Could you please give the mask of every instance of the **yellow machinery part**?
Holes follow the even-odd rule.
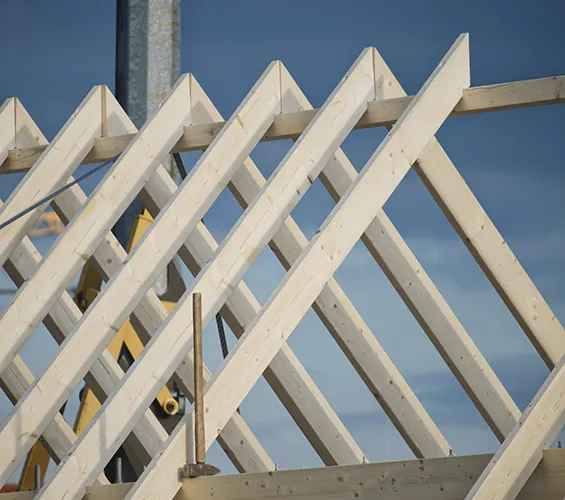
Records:
[[[43,483],[48,464],[50,460],[50,456],[43,444],[38,440],[31,449],[26,458],[18,486],[18,491],[32,491],[35,487],[35,466],[39,464],[41,472],[41,485]]]
[[[103,281],[92,262],[88,261],[84,267],[79,280],[74,301],[84,313],[99,292]],[[50,457],[42,443],[38,440],[28,454],[22,472],[18,489],[22,491],[32,491],[35,486],[35,480],[34,469],[37,464],[41,469],[41,479],[43,483]],[[128,319],[107,347],[116,361],[119,356],[124,342],[134,360],[140,354],[144,347],[133,327]],[[77,435],[81,434],[101,407],[100,403],[90,389],[86,387],[82,395],[80,408],[75,421],[74,430]],[[128,253],[134,247],[153,221],[146,209],[142,214],[136,217],[136,221],[127,247]],[[166,385],[157,396],[157,400],[166,415],[175,415],[179,410],[179,406]],[[175,303],[162,301],[170,313]]]

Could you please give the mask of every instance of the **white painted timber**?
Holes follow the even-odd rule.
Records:
[[[554,104],[565,102],[565,76],[555,76],[546,78],[500,83],[474,87],[464,90],[463,97],[450,116],[455,116]],[[369,102],[367,111],[353,128],[362,128],[392,125],[401,115],[414,97],[407,96]],[[315,109],[296,112],[285,113],[275,117],[273,124],[261,140],[265,141],[297,138],[319,110]],[[186,127],[185,132],[173,149],[175,152],[205,149],[225,124],[222,120],[218,122],[204,125],[195,125]],[[94,147],[82,163],[95,163],[109,159],[122,152],[133,137],[133,133],[114,137],[103,137],[96,140]],[[0,174],[25,171],[29,169],[44,150],[44,146],[23,148],[18,146],[9,152],[8,158],[0,164]]]
[[[161,329],[148,344],[112,398],[108,399],[88,431],[82,434],[71,460],[58,469],[51,482],[39,492],[40,498],[58,498],[63,491],[79,497],[84,493],[85,481],[107,463],[102,460],[92,460],[92,450],[100,449],[100,425],[106,429],[103,448],[109,459],[123,438],[128,435],[139,414],[158,392],[160,384],[167,380],[190,350],[190,321],[178,328],[179,324],[167,321],[169,328]],[[331,155],[328,151],[337,147],[366,108],[366,101],[374,95],[374,80],[371,50],[365,50],[322,108],[319,115],[281,163],[274,178],[279,180],[269,186],[274,200],[281,189],[290,198],[289,202],[296,204],[303,193],[296,188],[310,184],[307,178],[309,168],[313,172],[321,168]],[[227,268],[206,272],[208,267],[202,271],[201,276],[207,276],[213,289],[220,288],[222,293],[202,294],[212,298],[212,307],[219,309],[234,288],[230,274],[235,270],[234,285],[239,282],[252,262],[260,253],[254,245],[256,238],[252,238],[243,258],[228,249],[226,253],[239,262],[233,267],[227,261]],[[279,211],[287,209],[289,214],[293,207],[283,205],[258,224],[256,216],[250,226],[248,217],[243,219],[242,229],[235,232],[246,241],[245,235],[252,237],[254,232],[262,233],[265,246],[276,230],[275,223],[284,221],[285,216]],[[130,263],[139,255],[143,255],[144,244],[156,238],[162,248],[169,235],[160,235],[160,228],[168,215],[166,208],[159,215],[154,224],[148,231],[132,256]],[[184,184],[198,178],[208,156],[218,151],[225,128],[201,159]],[[286,95],[285,82],[278,77],[277,84],[282,96]],[[187,292],[177,307],[187,311]],[[181,199],[178,194],[183,192],[181,187],[167,208],[173,207],[175,199]],[[150,255],[139,261],[146,267],[151,260]],[[198,211],[185,208],[187,214],[201,216]],[[189,207],[196,195],[192,195],[182,206]],[[205,323],[212,318],[208,302]],[[104,423],[110,421],[116,424],[110,428]],[[180,316],[172,312],[168,318]],[[235,122],[232,117],[226,127]],[[264,211],[260,205],[258,215]],[[284,203],[284,198],[276,201]],[[105,292],[107,296],[110,285]]]
[[[103,86],[97,86],[92,89],[30,170],[10,195],[0,210],[0,225],[63,185],[94,145],[94,139],[102,134],[102,100]],[[11,252],[33,226],[47,205],[47,202],[0,230],[0,265],[4,264]],[[8,342],[17,337],[9,328],[4,329],[0,327],[2,342]],[[0,351],[4,354],[6,344],[3,343]],[[6,366],[0,362],[0,374]]]
[[[460,100],[463,88],[469,85],[468,35],[461,35],[384,141],[286,276],[205,389],[206,444],[213,442],[214,436],[252,387],[345,257],[455,105]],[[181,483],[174,469],[182,464],[193,444],[192,425],[193,407],[172,433],[161,453],[150,464],[127,496],[127,500],[155,499],[170,500],[180,489]],[[240,253],[247,254],[254,246],[246,246],[253,234],[245,233],[245,244],[237,241],[245,222],[249,220],[257,206],[264,215],[262,203],[269,202],[269,186],[273,186],[281,176],[278,168],[271,180],[246,212],[247,216],[227,238],[214,259],[201,274],[202,278],[186,293],[199,292],[211,298],[203,304],[203,315],[207,314],[214,295],[213,290],[209,295],[203,283],[215,264],[221,263],[225,266],[230,261],[222,262],[222,252],[230,249],[231,242],[238,242]],[[139,366],[156,351],[155,346],[180,319],[185,323],[190,316],[178,313],[191,307],[186,299],[172,315],[163,329],[148,346],[139,360]],[[157,365],[156,360],[148,366]]]
[[[467,495],[465,500],[513,500],[520,492],[542,459],[544,450],[548,448],[565,425],[565,355],[555,367],[534,398],[522,416],[519,422],[503,443]]]
[[[158,166],[161,158],[165,156],[181,134],[183,126],[189,118],[188,113],[190,106],[188,89],[190,74],[180,78],[167,99],[140,131],[101,181],[100,188],[89,197],[85,205],[66,228],[33,276],[19,291],[0,318],[0,374],[31,335],[37,326],[95,249]],[[48,165],[40,160],[29,173],[30,179],[24,185],[37,183],[31,182],[36,175],[54,176],[54,168],[42,169]],[[55,151],[55,155],[60,158],[58,141],[54,141],[44,153],[44,158],[50,157],[49,151]],[[59,134],[59,140],[66,138],[65,131],[70,129],[72,123]],[[34,196],[27,198],[27,202],[35,200]],[[0,240],[5,233],[0,231]],[[100,115],[100,105],[96,110]],[[74,133],[71,139],[77,140]],[[92,139],[89,143],[92,148]]]

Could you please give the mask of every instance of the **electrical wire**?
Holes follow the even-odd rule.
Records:
[[[223,320],[219,312],[215,316],[216,321],[222,354],[225,360],[229,354],[225,332]],[[172,155],[178,170],[183,180],[187,177],[187,172],[179,153],[173,153]]]
[[[6,221],[0,224],[0,231],[35,209],[47,202],[48,202],[66,190],[110,164],[117,158],[117,156],[106,161],[83,174],[70,183],[68,183],[29,207],[25,209]]]

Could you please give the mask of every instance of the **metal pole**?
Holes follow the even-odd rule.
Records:
[[[116,457],[116,463],[115,480],[115,484],[119,484],[123,483],[122,462],[122,457],[117,456],[119,457]]]
[[[115,73],[115,91],[117,100],[127,113],[135,125],[140,128],[158,107],[180,76],[180,48],[181,0],[117,0],[116,64]],[[179,268],[174,259],[156,281],[153,289],[162,300],[177,302],[185,290],[180,274]],[[141,214],[143,209],[140,199],[136,198],[111,230],[125,249],[131,236],[136,216]],[[176,169],[169,154],[163,163],[170,175],[176,180]]]
[[[41,488],[41,466],[37,463],[34,468],[34,488],[35,492],[38,492]]]
[[[203,371],[202,348],[202,297],[200,293],[193,293],[193,329],[194,349],[193,353],[194,359],[194,393],[195,415],[195,458],[196,464],[205,464],[205,434],[204,423],[203,400]]]

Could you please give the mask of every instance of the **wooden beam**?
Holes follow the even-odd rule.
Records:
[[[565,425],[565,355],[556,366],[535,396],[513,430],[500,447],[466,497],[466,500],[495,500],[513,500],[522,489],[542,459],[544,450],[551,444]]]
[[[464,90],[463,97],[450,116],[457,116],[554,104],[565,102],[565,75],[552,77],[473,87]],[[354,128],[358,129],[389,125],[393,124],[407,107],[414,97],[408,96],[367,103],[369,107]],[[305,129],[315,115],[318,109],[287,113],[276,116],[273,123],[261,141],[279,140],[298,137]],[[183,135],[172,150],[176,152],[205,149],[224,126],[223,120],[204,125],[187,126]],[[134,136],[128,134],[121,136],[98,139],[83,163],[95,163],[112,158],[123,151]],[[0,164],[0,174],[20,172],[28,170],[44,149],[42,146],[33,148],[16,148],[10,151],[8,158]]]
[[[331,279],[313,307],[346,354],[417,456],[426,457],[447,455],[450,447],[371,331],[334,279]],[[357,463],[361,461],[361,453],[356,445],[350,444],[348,434],[304,369],[287,346],[283,346],[265,373],[265,377],[326,465]],[[238,338],[259,312],[260,305],[242,281],[232,292],[221,314]],[[309,242],[292,218],[288,216],[269,244],[287,270]],[[186,247],[179,253],[195,277],[214,255],[218,246],[211,235],[199,225],[189,238]],[[249,157],[236,173],[228,186],[244,210],[267,182]],[[162,196],[168,189],[172,195],[176,186],[162,176],[162,187],[150,182],[143,202],[155,215],[168,198]],[[282,70],[287,86],[285,109],[309,107],[308,101],[283,66]],[[203,92],[199,104],[203,120],[217,120],[222,118]],[[350,184],[356,174],[354,167],[344,159],[353,173]],[[337,161],[338,152],[323,170]],[[188,362],[180,365],[179,370],[192,364]]]
[[[180,245],[191,228],[190,224],[198,222],[213,199],[208,190],[218,190],[218,182],[225,185],[266,129],[273,113],[267,102],[261,105],[262,93],[270,91],[270,77],[264,89],[260,83],[230,119],[212,147],[208,149],[166,208],[159,215],[119,275],[135,276],[139,284],[143,283],[145,273],[153,272],[154,261],[161,255],[155,256],[154,247],[158,243],[166,263],[170,249],[176,252],[175,241]],[[174,332],[181,337],[169,344],[167,337],[155,335],[136,362],[136,368],[126,377],[112,398],[108,399],[89,431],[81,436],[73,455],[74,463],[80,463],[80,474],[72,465],[67,468],[65,463],[40,493],[40,498],[59,498],[62,491],[69,493],[69,482],[73,482],[73,494],[80,495],[86,485],[84,479],[105,465],[114,452],[113,448],[127,436],[143,408],[154,396],[151,392],[155,387],[155,380],[168,380],[190,349],[185,340],[185,326]],[[326,104],[326,110],[312,127],[309,141],[305,141],[300,155],[292,160],[299,166],[302,160],[307,161],[309,155],[317,161],[327,161],[324,151],[333,144],[337,147],[363,110],[374,89],[371,51],[365,51],[358,61],[357,71],[345,78]],[[105,299],[109,301],[102,313],[105,320],[112,319],[112,309],[117,309],[123,299],[123,288],[108,286],[97,303],[99,308]],[[277,95],[286,96],[278,66],[276,85]],[[107,440],[101,453],[91,451],[100,448],[100,426],[104,427]],[[221,278],[219,285],[224,285],[224,302],[234,287]],[[150,347],[158,337],[168,347],[163,351]],[[176,206],[181,206],[184,217],[180,221],[175,212]],[[251,262],[259,255],[245,254],[244,262]],[[208,179],[210,166],[215,168],[213,183]],[[156,370],[145,371],[146,364],[155,362]],[[115,423],[110,429],[105,423],[109,421]],[[207,314],[205,323],[214,316]],[[170,345],[177,345],[179,349],[170,349]],[[158,360],[153,358],[159,351]],[[162,372],[163,367],[170,373]],[[172,355],[174,360],[167,359]]]
[[[438,141],[434,138],[415,164],[414,169],[419,176],[496,290],[549,368],[552,369],[565,353],[565,330],[486,213]],[[509,85],[498,86],[489,91],[484,91],[476,96],[478,103],[483,100],[496,102],[498,93],[504,94],[508,91],[507,104],[515,102],[512,97],[513,92],[518,100],[531,95],[537,85],[531,84],[515,86]],[[555,82],[553,89],[553,99],[565,97],[565,79],[549,79],[544,84],[548,91]],[[407,95],[392,73],[389,74],[391,85],[390,91],[399,97]]]
[[[88,366],[103,350],[112,337],[116,327],[125,321],[138,301],[145,295],[161,272],[222,190],[229,178],[249,153],[272,121],[273,114],[280,111],[280,77],[279,62],[270,65],[230,120],[217,141],[217,148],[212,148],[202,157],[200,165],[178,190],[166,209],[160,215],[129,256],[127,262],[100,293],[95,306],[88,310],[52,363],[0,433],[0,443],[4,432],[14,431],[12,427],[24,421],[32,433],[42,426],[41,420],[34,416],[33,410],[40,404],[49,415],[60,400],[66,398],[68,390],[84,373]],[[101,447],[99,429],[95,429],[97,423],[107,430],[102,432],[108,435],[108,421],[95,419],[86,432],[81,435],[72,455],[57,471],[52,479],[39,493],[40,498],[58,498],[77,495],[93,478],[91,470],[98,467],[102,470],[117,448],[110,453],[111,445]],[[142,139],[161,151],[161,155],[171,147],[173,139],[165,135],[166,129],[153,130],[154,138],[149,133],[151,120],[140,133],[146,132],[149,137]],[[120,175],[115,170],[112,176],[108,176],[94,196],[102,200],[101,205],[112,203],[112,198],[106,196],[106,191],[111,190]],[[156,116],[172,105],[170,97],[160,109]],[[71,230],[82,220],[76,217],[67,231]],[[183,94],[192,96],[190,87],[181,89]],[[122,160],[134,152],[131,145]],[[130,169],[129,176],[136,176],[136,172]],[[121,422],[115,421],[112,425],[120,426]],[[101,409],[102,414],[110,398]],[[161,386],[167,382],[168,378],[161,381]],[[82,451],[89,449],[83,458]],[[59,248],[65,244],[62,238]],[[129,402],[135,403],[136,396]]]
[[[273,470],[274,464],[239,414],[235,413],[218,438],[218,442],[239,472],[253,472]],[[136,326],[136,333],[149,339],[165,319],[169,312],[153,291],[149,290],[136,307],[131,317]],[[101,276],[108,281],[117,273],[128,255],[110,231],[104,238],[92,256],[93,262]],[[121,369],[115,370],[113,359],[104,351],[101,358],[92,366],[86,379],[100,401],[105,400],[106,394],[115,388],[122,374]],[[64,223],[68,224],[80,210],[86,201],[86,196],[78,186],[73,186],[55,198],[52,204],[55,211]],[[108,92],[106,101],[115,126],[126,132],[137,130],[131,120],[119,105],[112,94]],[[157,181],[162,179],[167,189],[157,205],[157,211],[168,202],[178,187],[161,165],[146,186],[154,185],[158,190],[163,186]],[[185,366],[177,378],[180,389],[190,398],[193,390],[192,365]],[[67,336],[57,332],[58,324],[52,324],[48,315],[46,325],[56,339]],[[106,380],[106,393],[99,395],[95,380]],[[66,312],[58,316],[59,323],[73,316]],[[191,87],[191,97],[195,92],[196,84],[192,78]],[[73,330],[76,323],[72,323],[66,327],[69,333]],[[205,366],[205,377],[209,378],[210,374]],[[55,315],[57,304],[51,311],[51,315]],[[102,362],[102,371],[98,373],[98,366]],[[146,437],[150,438],[152,433],[146,432]],[[88,379],[89,375],[94,376],[94,381]],[[148,447],[149,453],[153,455],[152,448]],[[137,424],[133,434],[138,432]],[[36,264],[30,267],[35,270]]]
[[[348,500],[352,498],[377,498],[381,500],[462,500],[491,459],[493,454],[366,464],[362,465],[286,470],[267,473],[206,477],[185,481],[175,500],[193,500],[212,497],[216,500],[232,500],[277,498],[291,500],[321,500],[328,497],[334,500]],[[516,500],[562,500],[565,495],[565,450],[551,449],[543,451],[543,459],[525,485]],[[123,500],[134,484],[133,483],[87,488],[86,500]]]
[[[326,465],[361,463],[363,459],[363,453],[306,371],[288,346],[283,347],[264,374],[265,378],[315,450]],[[237,337],[241,336],[247,325],[251,323],[260,309],[260,304],[243,281],[233,291],[222,311],[223,317]],[[191,272],[196,276],[216,252],[218,245],[204,225],[199,224],[190,235],[180,251],[181,257]],[[238,195],[249,202],[254,198],[266,181],[250,158],[247,158],[235,174],[229,186],[237,186]],[[159,176],[160,182],[156,181],[157,174],[147,185],[142,199],[150,211],[157,216],[160,208],[175,194],[176,186],[168,176]],[[200,120],[222,119],[208,97],[199,86],[193,85],[191,93],[193,102],[198,102],[199,116]],[[176,375],[191,381],[192,388],[192,373],[187,373],[192,366],[192,361],[188,360],[179,366]],[[299,109],[301,102],[286,98],[283,104],[285,110]],[[282,66],[280,74],[287,78],[286,70]],[[286,93],[285,97],[289,95],[291,85]],[[149,341],[149,336],[144,340]]]
[[[0,158],[6,157],[10,144],[17,144],[22,147],[39,144],[47,144],[47,140],[33,121],[21,103],[16,99],[11,99],[6,101],[0,110]],[[57,412],[53,419],[47,426],[40,439],[53,460],[58,464],[63,458],[76,440],[76,436],[61,414]],[[21,358],[17,355],[0,378],[0,385],[10,401],[15,405],[22,398],[34,379],[33,375]],[[97,484],[109,484],[103,473],[97,479]],[[28,238],[24,237],[19,246],[27,247],[32,245]],[[11,259],[7,260],[6,267],[9,275]],[[14,253],[19,254],[19,247]],[[0,209],[3,203],[0,199]]]
[[[516,423],[521,412],[473,341],[385,213],[381,209],[362,237],[362,241],[420,324],[499,440],[504,440]],[[320,174],[320,180],[337,203],[357,176],[357,172],[340,149]],[[349,359],[356,367],[366,359],[362,374],[366,381],[368,373],[377,376],[388,373],[365,354],[371,350],[370,346],[375,343],[371,334],[365,339],[363,333],[366,327],[362,323],[352,322],[344,325],[345,329],[356,333],[346,340],[335,339],[348,350],[358,346],[356,354],[348,354]],[[333,296],[322,293],[313,307],[317,311],[321,307],[327,316],[343,324],[346,320],[341,306]],[[383,85],[384,97],[398,95],[398,89],[393,85]],[[397,83],[389,68],[382,62],[385,75],[384,82]],[[386,411],[395,422],[396,414],[405,414],[402,403],[393,411]],[[374,55],[375,61],[383,61],[376,49]],[[388,399],[382,397],[381,402],[387,405]]]
[[[421,457],[448,456],[450,446],[378,341],[374,334],[334,279],[330,279],[314,303],[313,308],[384,410],[416,456]],[[309,242],[293,219],[289,215],[269,244],[287,271],[298,258]],[[245,210],[267,181],[249,159],[236,174],[228,187]],[[328,172],[332,192],[337,191],[343,194],[358,173],[339,148],[322,171],[322,177]],[[311,107],[307,99],[290,75],[286,74],[288,85],[287,97],[303,109]],[[381,75],[389,70],[382,58],[374,59],[375,74],[378,82],[377,98],[382,98],[387,86]],[[249,325],[260,310],[256,309],[245,323]],[[229,319],[231,313],[222,311],[223,316]],[[210,115],[210,119],[219,119],[216,113]],[[229,299],[236,300],[233,292]],[[273,361],[279,357],[280,351]]]
[[[82,370],[87,371],[88,367],[105,347],[110,339],[114,325],[121,324],[122,320],[118,320],[107,325],[106,336],[99,335],[93,336],[89,334],[88,338],[95,341],[98,346],[98,350],[91,350],[81,337],[90,324],[101,319],[93,311],[101,313],[102,319],[106,319],[104,305],[98,309],[94,308],[88,312],[84,319],[43,375],[34,386],[17,410],[11,415],[0,433],[0,441],[5,440],[10,444],[5,449],[18,456],[25,451],[29,440],[29,435],[39,431],[48,415],[52,414],[59,400],[63,401],[68,396],[74,385],[84,374]],[[116,183],[122,175],[126,181],[131,176],[135,177],[137,183],[137,174],[130,169],[127,173],[122,168],[121,172],[114,170],[113,176],[107,176],[105,185],[86,202],[88,212],[88,203],[92,203],[93,199],[98,201],[99,209],[115,210],[116,200],[112,198],[112,189],[117,189]],[[178,85],[173,91],[169,100],[160,108],[160,112],[153,118],[153,127],[157,127],[164,118],[160,113],[171,113],[175,107],[181,107],[181,111],[188,113],[190,106],[186,110],[182,109],[183,101],[190,93],[189,85]],[[115,164],[118,166],[128,159],[128,155],[137,155],[138,167],[141,162],[139,158],[141,154],[132,143],[126,154]],[[259,111],[267,120],[271,119],[274,105],[262,107],[258,106]],[[140,140],[141,144],[148,140],[145,136],[152,136],[150,132],[152,121],[140,132]],[[264,103],[261,102],[261,93],[257,93],[251,104],[269,104],[268,99],[272,99],[270,93],[263,97]],[[274,68],[270,70],[274,75],[272,88],[277,90],[276,106],[278,104],[278,69]],[[168,136],[164,136],[165,146],[159,145],[159,140],[151,141],[152,148],[162,148],[163,153],[170,144],[166,141],[171,141]],[[14,434],[13,425],[21,427],[26,426],[31,429],[37,429],[29,434],[25,433]],[[81,218],[85,213],[84,209],[74,219],[74,223],[66,230],[72,234],[74,225],[83,222]],[[125,287],[133,294],[142,295],[144,291],[136,290],[137,281]],[[64,255],[65,237],[54,251]],[[149,155],[148,159],[153,163],[157,159],[152,156],[150,150],[145,152],[142,148],[142,153]],[[33,409],[40,405],[45,413],[39,416]],[[167,132],[167,128],[158,128],[157,132],[163,134]],[[181,129],[182,122],[177,125],[177,135]],[[228,140],[234,138],[228,135],[227,144],[232,145]],[[89,216],[96,218],[96,214],[89,214]],[[102,331],[95,327],[98,334]],[[171,123],[175,124],[175,119],[171,119]],[[126,272],[122,277],[129,277]],[[152,283],[149,278],[149,288]],[[74,462],[71,458],[68,464]],[[267,129],[268,124],[263,128]],[[239,126],[243,127],[243,122]],[[6,453],[7,458],[10,453]]]
[[[207,386],[205,393],[207,445],[211,444],[213,437],[245,397],[348,253],[461,97],[463,88],[469,85],[468,36],[461,35],[442,60],[404,114],[376,151],[351,187],[330,215],[243,336]],[[263,234],[270,219],[283,220],[289,214],[282,210],[272,214],[268,209],[274,205],[293,209],[292,199],[299,188],[303,190],[304,180],[296,172],[293,177],[292,163],[283,161],[265,187],[234,228],[206,269],[187,294],[197,291],[208,297],[208,304],[204,304],[204,316],[210,313],[218,292],[217,280],[227,285],[237,277],[236,263],[268,242]],[[192,407],[169,437],[161,453],[151,462],[128,495],[128,500],[147,498],[170,500],[182,486],[176,468],[186,460],[187,452],[193,448]],[[171,346],[176,328],[190,323],[190,301],[185,299],[169,317],[168,321],[147,347],[136,371],[156,370],[160,362],[173,362],[172,355],[162,360],[163,349],[156,349],[160,341],[164,346]],[[328,131],[310,135],[317,123],[324,123],[326,104],[311,126],[297,142],[284,159],[301,158],[300,167],[312,163],[300,156],[302,144],[309,151],[316,148],[307,138],[328,136]],[[350,75],[344,82],[353,80]],[[122,384],[120,394],[127,384]]]
[[[0,317],[0,331],[7,331],[11,334],[0,336],[0,374],[31,335],[39,322],[47,313],[77,273],[137,194],[147,179],[158,167],[161,159],[180,136],[190,108],[187,88],[190,76],[182,77],[155,116],[146,123],[124,154],[115,163],[106,176],[103,186],[92,194],[81,211],[60,237],[59,242],[44,259],[32,278],[22,287],[10,305]],[[39,181],[45,175],[53,175],[54,171],[50,167],[44,174],[42,170],[50,164],[40,160],[28,175]],[[50,158],[49,151],[65,153],[64,149],[59,150],[55,140],[46,152],[44,158]],[[31,196],[25,200],[27,204],[37,197]],[[65,130],[57,136],[62,140]],[[10,244],[10,252],[16,246]],[[44,192],[43,187],[38,187],[40,192]],[[76,139],[74,130],[71,138]],[[23,186],[31,183],[23,181]],[[2,461],[0,456],[0,470]]]
[[[0,211],[0,223],[6,222],[14,216],[37,202],[63,185],[94,145],[95,138],[101,136],[102,128],[102,100],[103,86],[96,86],[89,93],[63,127],[37,160],[32,168],[12,192]],[[10,254],[36,222],[46,207],[47,202],[0,230],[0,266],[4,264]],[[7,365],[0,363],[0,374]],[[2,336],[3,339],[11,340],[9,336]]]
[[[207,498],[218,500],[258,500],[277,497],[283,500],[321,500],[329,497],[333,500],[349,500],[353,498],[377,498],[381,500],[462,500],[485,468],[493,454],[484,454],[456,457],[374,463],[361,465],[281,470],[276,472],[213,476],[185,481],[174,500],[189,500]],[[518,496],[516,500],[562,500],[565,495],[565,449],[544,450],[542,460]],[[124,500],[135,483],[126,483],[104,486],[92,486],[87,488],[84,500]],[[34,496],[33,492],[0,494],[0,500],[31,500]]]

